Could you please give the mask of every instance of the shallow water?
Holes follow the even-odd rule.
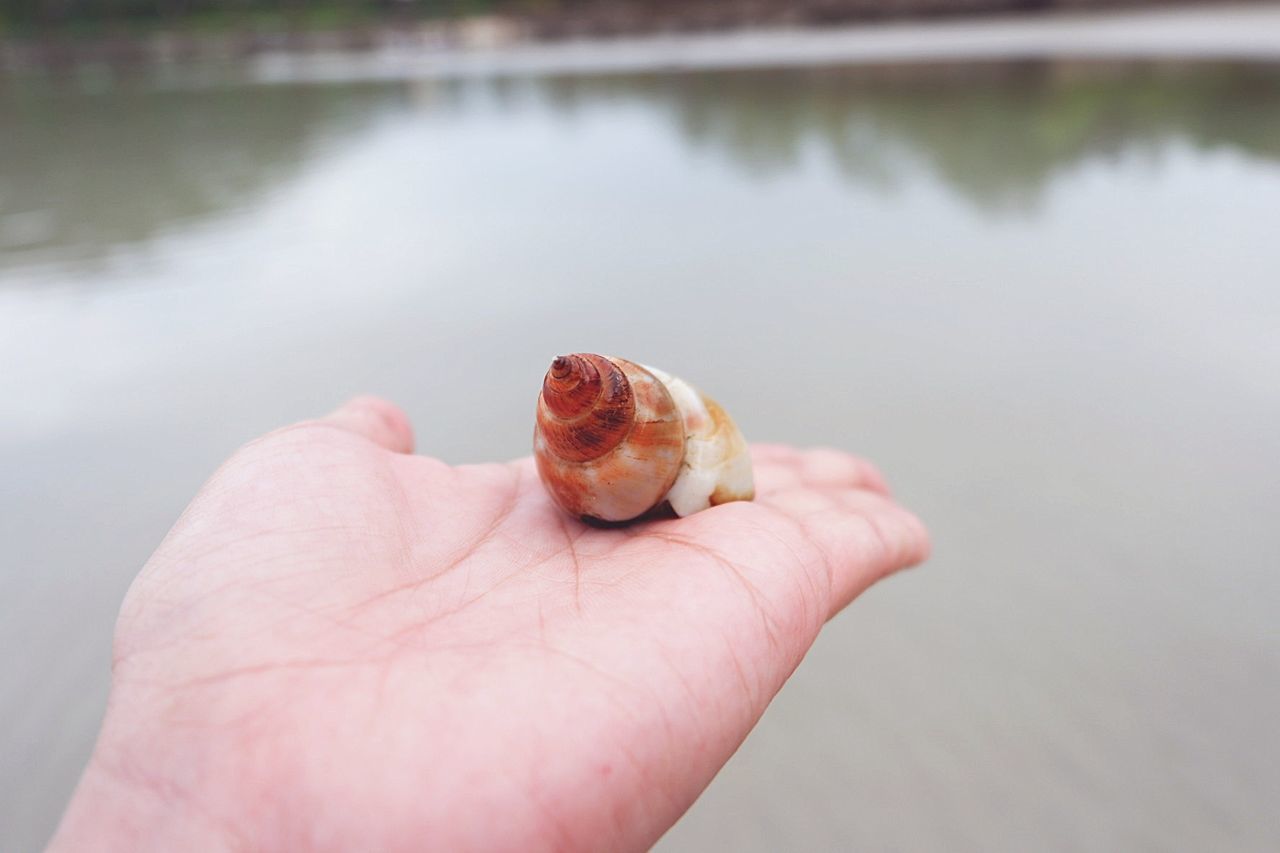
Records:
[[[319,413],[362,390],[399,400],[414,418],[421,450],[458,462],[526,453],[534,393],[549,356],[572,349],[611,351],[668,368],[713,391],[752,438],[847,447],[874,458],[936,535],[932,563],[877,587],[834,621],[738,755],[661,846],[664,850],[876,849],[921,850],[1275,849],[1280,843],[1280,633],[1277,629],[1280,484],[1280,66],[1041,63],[169,91],[140,83],[11,84],[0,90],[0,791],[0,849],[32,849],[48,836],[88,753],[105,698],[111,622],[126,585],[202,480],[240,442],[281,423]]]

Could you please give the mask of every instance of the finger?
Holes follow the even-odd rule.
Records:
[[[751,455],[754,463],[782,463],[793,462],[800,456],[800,451],[790,445],[765,443],[754,443],[750,445]]]
[[[867,492],[850,492],[840,502],[846,506],[811,513],[800,520],[802,527],[826,556],[831,572],[831,596],[828,616],[834,616],[872,584],[889,575],[923,562],[931,551],[929,535],[918,517],[894,503]]]
[[[883,543],[886,547],[882,563],[882,576],[923,563],[930,556],[932,548],[931,538],[926,527],[919,517],[892,500],[873,493],[861,490],[848,490],[832,494],[832,499],[847,512],[863,516],[877,523],[878,533],[882,534]]]
[[[371,396],[360,396],[349,401],[339,408],[322,418],[319,422],[346,430],[361,436],[388,450],[399,453],[411,453],[414,445],[412,426],[406,414],[396,405],[380,398]]]
[[[834,508],[840,506],[826,492],[803,485],[796,474],[793,482],[788,486],[761,492],[756,497],[757,502],[777,510],[790,517],[795,518]]]
[[[803,451],[787,445],[755,444],[750,447],[756,476],[757,490],[759,494],[803,484],[820,489],[852,487],[871,490],[886,495],[890,493],[885,479],[874,465],[866,460],[844,452],[827,448],[820,448]]]
[[[762,496],[802,486],[800,472],[794,464],[780,464],[768,462],[756,462],[753,466],[753,476],[757,495]]]
[[[872,561],[878,576],[923,562],[930,554],[931,544],[927,530],[917,517],[887,496],[864,489],[854,488],[821,491],[805,487],[799,487],[772,494],[760,499],[761,503],[805,524],[810,534],[823,532],[816,518],[829,521],[841,514],[870,521],[863,531],[877,534],[879,548]],[[834,555],[849,554],[848,543],[838,538],[831,540]],[[865,556],[864,549],[854,548],[856,552]]]
[[[923,562],[929,555],[931,546],[927,530],[917,517],[880,493],[858,488],[823,490],[797,486],[762,496],[757,502],[792,519],[799,536],[818,548],[831,581],[829,615],[834,615],[874,582],[892,573]]]
[[[853,487],[871,490],[886,495],[890,493],[887,483],[877,468],[868,461],[844,452],[826,448],[818,448],[802,452],[799,457],[800,478],[808,485],[819,488]]]

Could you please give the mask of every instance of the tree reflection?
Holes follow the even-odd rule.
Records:
[[[1153,157],[1171,141],[1183,141],[1200,149],[1224,147],[1269,160],[1280,159],[1280,65],[1122,64],[1047,62],[709,73],[600,79],[556,79],[540,85],[544,97],[560,110],[573,112],[603,99],[638,99],[668,114],[689,146],[717,151],[750,175],[765,176],[793,169],[813,145],[826,152],[850,180],[880,188],[893,188],[913,161],[920,162],[960,194],[986,210],[1019,209],[1033,205],[1055,173],[1091,159],[1106,159],[1134,152]]]
[[[1176,141],[1202,150],[1220,148],[1271,161],[1280,159],[1280,64],[1181,65],[1026,62],[1020,63],[718,72],[432,84],[429,97],[415,107],[454,122],[474,111],[501,114],[530,105],[565,119],[620,103],[661,116],[690,150],[711,152],[755,179],[786,173],[816,153],[831,159],[848,181],[888,193],[922,167],[983,210],[1016,211],[1034,206],[1055,174],[1089,161],[1136,154],[1156,158]],[[117,89],[98,94],[11,87],[0,92],[0,268],[43,258],[94,262],[118,246],[146,241],[175,228],[246,207],[297,175],[316,151],[336,146],[382,111],[405,109],[414,89],[401,85],[329,85],[164,91]]]
[[[159,92],[124,88],[91,95],[62,88],[12,88],[0,93],[0,235],[0,266],[40,258],[46,250],[55,250],[60,261],[93,261],[119,245],[144,241],[165,230],[241,208],[295,175],[315,152],[365,124],[372,112],[395,104],[398,93],[386,87],[263,87],[255,90],[214,89]]]

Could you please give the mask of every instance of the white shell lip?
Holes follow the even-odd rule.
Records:
[[[685,454],[679,475],[665,498],[677,515],[683,517],[722,503],[735,500],[750,500],[754,495],[753,471],[746,442],[738,428],[722,409],[685,381],[648,365],[641,365],[665,385],[682,414],[686,431]]]

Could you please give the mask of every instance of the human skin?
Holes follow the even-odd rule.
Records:
[[[758,499],[612,530],[587,526],[554,508],[529,461],[456,467],[413,454],[411,426],[399,408],[375,398],[358,398],[325,418],[276,431],[240,449],[205,485],[129,588],[116,627],[110,700],[97,745],[50,849],[62,850],[641,850],[651,845],[680,817],[739,746],[828,620],[876,580],[925,559],[930,545],[920,521],[893,502],[874,467],[841,452],[754,445]]]

